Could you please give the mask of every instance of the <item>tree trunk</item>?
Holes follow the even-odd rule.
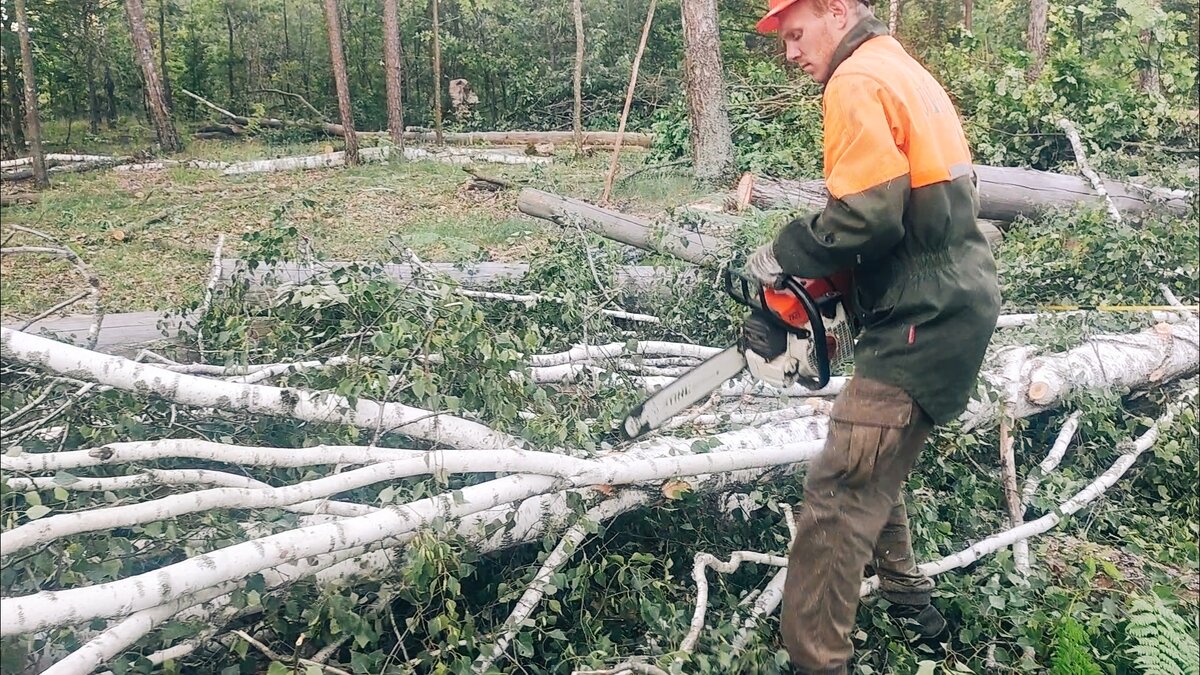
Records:
[[[22,93],[22,87],[19,82],[20,56],[12,50],[11,45],[7,45],[3,49],[5,87],[6,93],[5,110],[8,139],[11,144],[14,155],[24,154],[26,142],[22,121],[25,112]]]
[[[308,45],[308,30],[302,30],[300,36],[300,47],[301,53],[300,58],[302,66],[303,80],[305,91],[305,95],[308,100],[312,100],[313,96],[311,83],[310,64]],[[301,3],[299,7],[300,15],[300,26],[308,26],[306,7],[306,3]]]
[[[663,253],[697,265],[715,265],[732,251],[732,243],[727,240],[653,222],[649,220],[596,206],[579,200],[527,187],[519,194],[517,208],[524,214],[564,225],[578,224],[587,230],[613,240],[648,251]]]
[[[439,0],[432,0],[432,26],[433,68],[433,86],[434,120],[436,139],[438,145],[442,145],[442,111],[441,88],[442,75],[441,68],[441,54],[439,38]]]
[[[636,85],[641,60],[652,24],[657,0],[650,0],[646,18],[632,65],[631,72],[618,128],[616,140],[611,156],[609,169],[606,176],[600,204],[606,204],[610,196],[614,180],[617,172],[619,156],[628,116]]]
[[[342,125],[345,131],[345,164],[354,165],[359,163],[357,136],[354,132],[352,111],[337,0],[324,0],[324,4],[332,63],[334,74]]]
[[[1027,36],[1027,46],[1031,60],[1026,73],[1026,80],[1031,83],[1038,79],[1044,67],[1047,57],[1047,26],[1048,0],[1030,0],[1030,12]]]
[[[162,149],[167,152],[179,152],[183,147],[168,110],[162,83],[155,62],[149,34],[146,28],[142,4],[141,0],[125,0],[126,15],[130,26],[136,56],[143,73],[149,110],[155,127],[157,140]]]
[[[15,8],[21,54],[26,116],[26,136],[30,146],[35,184],[39,189],[48,187],[49,183],[42,143],[38,105],[38,99],[25,0],[15,0]]]
[[[964,0],[963,5],[963,23],[964,27],[967,31],[971,31],[973,28],[973,16],[974,0]]]
[[[900,0],[890,0],[889,9],[889,31],[892,35],[896,34],[900,12]]]
[[[168,0],[160,0],[159,5],[159,47],[162,82],[164,95],[164,99],[168,112],[173,111],[173,99],[171,91],[167,58],[167,41],[165,28]]]
[[[109,54],[109,43],[107,35],[107,22],[97,19],[99,34],[98,55],[103,65],[103,83],[105,98],[102,108],[102,114],[108,127],[113,128],[117,122],[117,103],[115,93],[115,85],[112,75]]]
[[[585,46],[583,28],[582,0],[573,0],[573,9],[576,39],[576,54],[573,85],[574,95],[573,128],[575,136],[576,152],[581,154],[583,149],[582,138],[582,77]]]
[[[717,19],[717,0],[681,0],[685,57],[685,84],[690,124],[692,152],[696,178],[705,183],[717,183],[728,177],[733,169],[734,153],[731,137],[731,128],[727,113],[727,97],[722,65]]]
[[[1141,32],[1140,41],[1147,60],[1145,66],[1139,70],[1139,90],[1143,93],[1154,97],[1161,96],[1161,89],[1157,55],[1155,52],[1153,34],[1149,28]]]
[[[387,104],[388,129],[393,143],[397,148],[403,148],[404,134],[402,91],[403,80],[398,19],[397,0],[384,0],[384,13],[385,81]]]
[[[229,95],[229,104],[236,102],[236,96],[234,74],[234,26],[230,7],[226,5],[225,10],[225,14],[227,30],[227,53],[226,64]]]
[[[89,116],[89,130],[92,135],[99,134],[100,115],[95,64],[97,48],[97,37],[94,30],[96,22],[95,15],[96,0],[85,0],[83,12],[83,34],[85,55],[84,72],[87,83],[88,108]]]

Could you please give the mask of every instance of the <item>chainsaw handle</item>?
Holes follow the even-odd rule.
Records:
[[[797,298],[808,317],[808,330],[806,331],[790,324],[772,309],[767,301],[765,288],[759,283],[746,276],[727,267],[724,271],[726,292],[738,302],[765,316],[774,323],[788,332],[809,340],[814,353],[818,376],[815,380],[811,378],[801,378],[800,383],[807,388],[819,389],[827,384],[830,377],[828,349],[823,319],[816,302],[804,287],[799,278],[789,275],[783,276],[783,289]]]

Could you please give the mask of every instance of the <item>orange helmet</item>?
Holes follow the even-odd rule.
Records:
[[[756,23],[756,30],[761,33],[772,33],[778,30],[780,21],[778,15],[791,6],[801,0],[769,0],[767,14]]]

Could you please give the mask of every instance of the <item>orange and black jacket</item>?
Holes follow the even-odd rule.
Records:
[[[956,109],[939,83],[905,51],[876,18],[861,20],[837,47],[824,93],[824,172],[830,197],[823,211],[795,219],[783,228],[773,244],[776,256],[786,273],[815,278],[851,268],[855,279],[854,308],[862,331],[855,349],[855,373],[905,389],[938,425],[957,417],[969,399],[998,316],[1000,299],[993,255],[976,222],[979,206],[970,152]]]

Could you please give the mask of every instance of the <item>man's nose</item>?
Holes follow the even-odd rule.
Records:
[[[800,51],[798,47],[792,43],[785,43],[785,59],[790,62],[797,62],[800,58]]]

